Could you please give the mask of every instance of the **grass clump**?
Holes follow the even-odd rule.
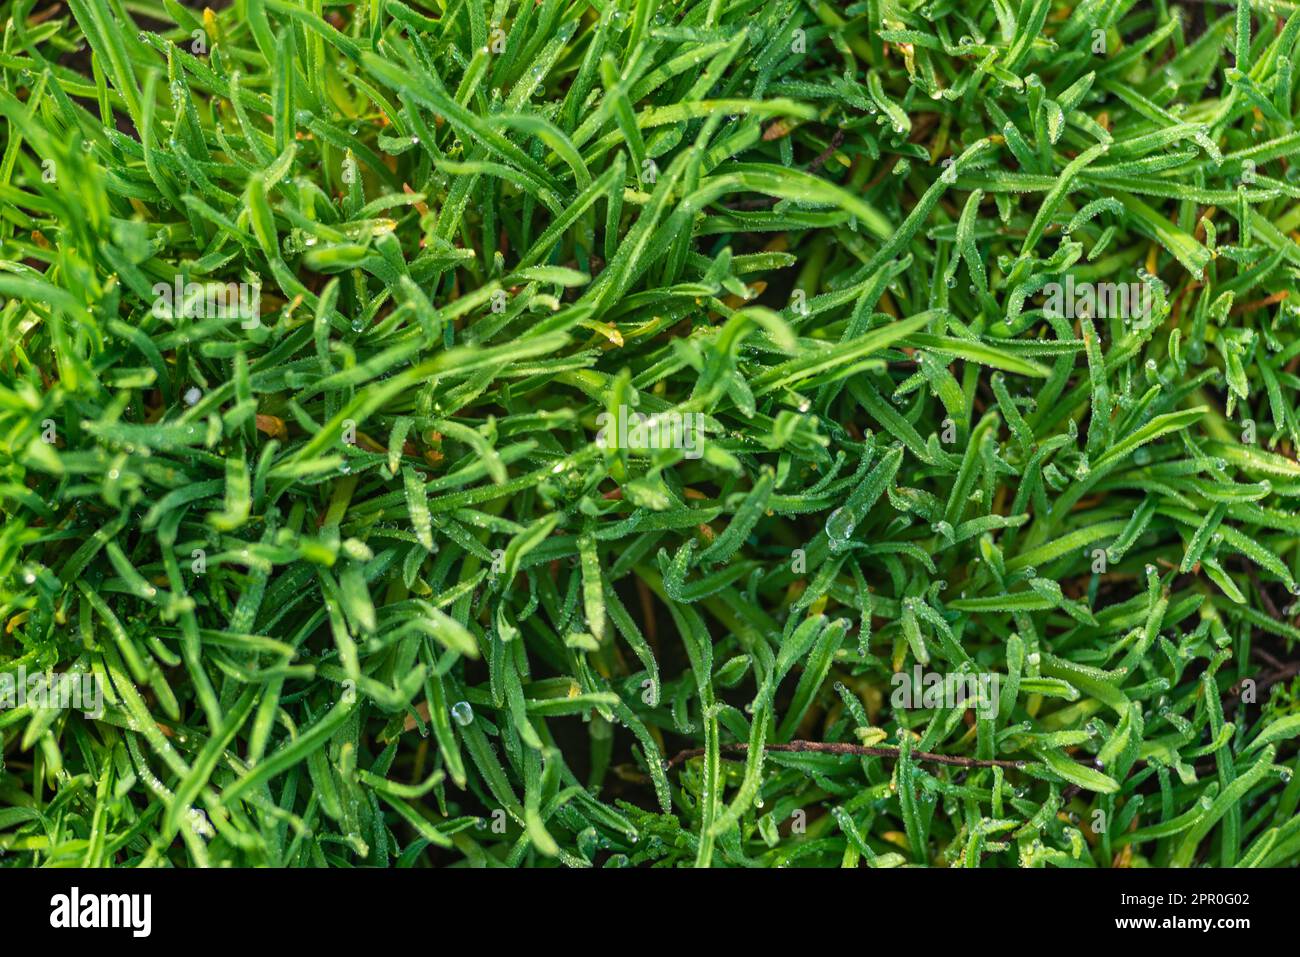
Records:
[[[165,0],[70,0],[67,7],[5,0],[0,72],[0,677],[58,672],[103,691],[102,715],[31,700],[0,709],[0,864],[183,865],[1284,866],[1300,861],[1296,592],[1300,485],[1296,81],[1300,16],[1257,4],[926,0],[825,4],[794,0],[388,0],[358,5],[249,0],[199,12]]]

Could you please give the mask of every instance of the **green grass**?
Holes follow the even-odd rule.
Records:
[[[1300,298],[1296,4],[1022,0],[680,0],[375,0],[362,4],[251,0],[200,13],[168,0],[3,0],[0,20],[0,676],[51,670],[102,679],[103,716],[26,704],[0,710],[0,864],[26,866],[1290,866],[1300,862],[1296,576],[1300,576]],[[894,674],[997,678],[982,702],[897,700]],[[622,407],[702,430],[675,444],[596,439]],[[1138,315],[1060,313],[1052,294],[1131,283]],[[241,284],[257,314],[159,301],[178,282]]]

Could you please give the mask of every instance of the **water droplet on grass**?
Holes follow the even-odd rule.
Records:
[[[473,708],[468,701],[459,701],[451,707],[450,712],[454,720],[461,726],[467,726],[473,722],[474,718]]]
[[[855,524],[852,511],[841,508],[833,511],[826,520],[825,530],[831,552],[840,552],[847,544],[855,529]]]

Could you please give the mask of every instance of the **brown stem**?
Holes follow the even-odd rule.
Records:
[[[901,752],[895,748],[866,746],[846,743],[797,740],[788,743],[764,744],[764,750],[770,752],[797,753],[820,753],[842,755],[897,758]],[[1027,764],[1023,761],[979,759],[914,751],[910,754],[915,760],[971,768],[983,767],[1022,768]],[[670,767],[706,753],[703,748],[682,750],[667,763]],[[735,753],[747,753],[749,749],[748,743],[723,744],[720,750]]]
[[[819,170],[843,143],[845,135],[843,130],[836,128],[829,144],[823,152],[816,157],[808,166],[806,171],[812,173]]]

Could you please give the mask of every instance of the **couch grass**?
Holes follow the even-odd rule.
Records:
[[[97,674],[108,698],[102,719],[27,705],[0,711],[0,865],[541,866],[1288,866],[1300,861],[1295,581],[1300,572],[1300,366],[1295,4],[1022,0],[681,0],[373,0],[362,4],[253,0],[198,11],[169,0],[3,0],[0,89],[0,670]],[[997,675],[997,708],[895,706],[893,674]],[[621,408],[704,422],[701,452],[597,442],[598,428]],[[1044,297],[1066,282],[1133,284],[1153,305],[1139,316],[1053,314]],[[257,291],[258,321],[156,306],[178,279]]]

